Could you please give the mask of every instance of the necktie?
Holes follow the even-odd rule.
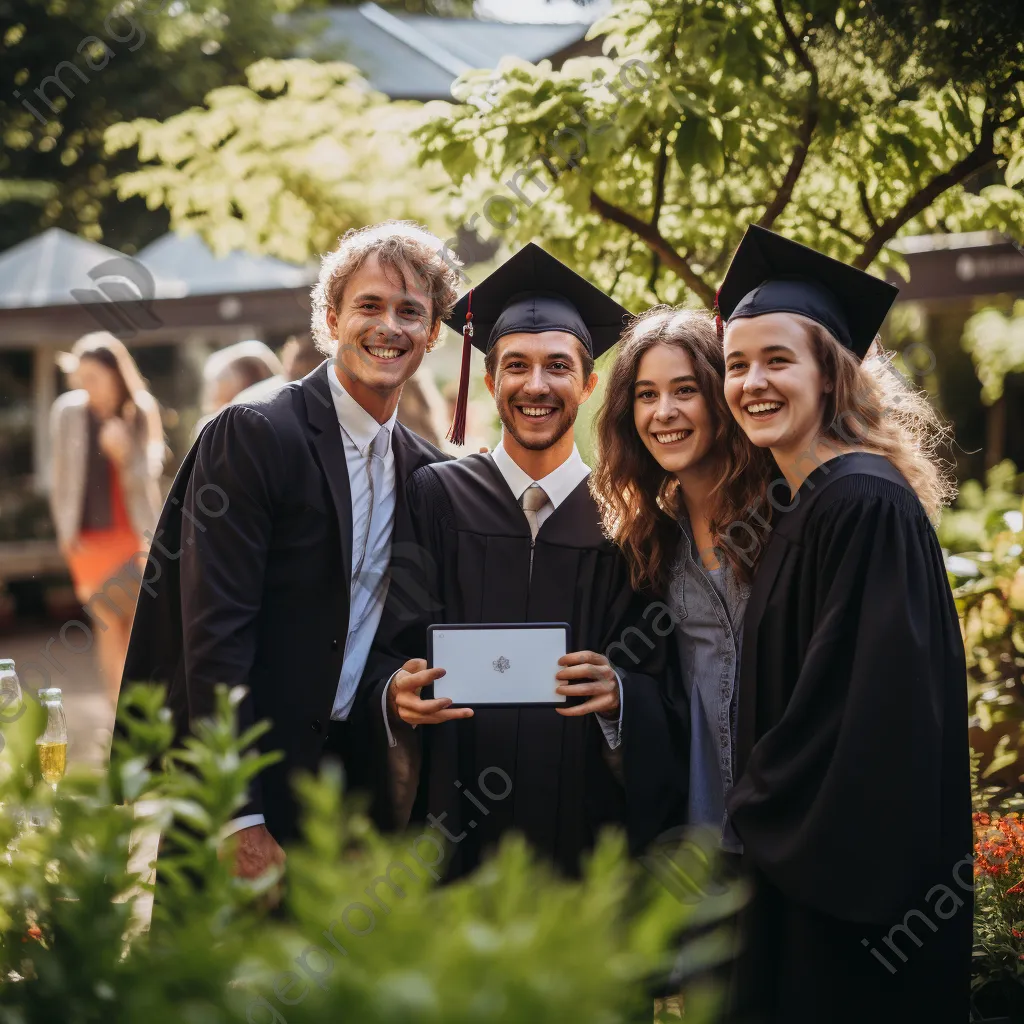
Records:
[[[520,499],[520,503],[525,515],[531,531],[531,543],[530,574],[532,579],[532,567],[534,546],[539,527],[538,512],[548,504],[549,500],[544,490],[538,484],[533,483],[524,492]]]
[[[373,519],[378,510],[378,498],[383,491],[384,457],[387,453],[389,442],[389,429],[385,426],[381,426],[370,446],[368,453],[369,497],[369,507],[366,519],[366,527],[358,563],[352,576],[358,577],[364,561],[371,534]]]

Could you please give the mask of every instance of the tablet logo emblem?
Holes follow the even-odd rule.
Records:
[[[506,657],[502,656],[495,660],[492,664],[495,671],[503,674],[506,671],[510,668],[510,662]]]

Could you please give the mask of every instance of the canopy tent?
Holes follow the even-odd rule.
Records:
[[[131,258],[120,252],[54,227],[9,249],[0,255],[0,309],[24,309],[119,301],[145,300],[181,295],[180,287],[172,280],[156,279],[136,266]]]
[[[137,260],[158,279],[172,279],[181,283],[181,297],[259,291],[309,286],[316,277],[316,269],[310,266],[296,266],[269,256],[258,256],[236,250],[223,257],[216,257],[198,234],[182,235],[171,231],[138,252]]]

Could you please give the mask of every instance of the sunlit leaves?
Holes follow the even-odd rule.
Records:
[[[441,226],[430,191],[438,179],[436,170],[417,171],[418,151],[410,137],[424,115],[422,105],[392,102],[370,89],[355,69],[347,64],[268,60],[255,63],[247,71],[248,86],[226,86],[209,94],[204,105],[163,121],[144,120],[113,127],[106,138],[112,150],[135,146],[144,166],[119,180],[121,196],[142,195],[169,207],[173,227],[200,230],[218,253],[237,248],[266,252],[297,263],[334,246],[337,237],[350,227],[390,217],[411,217]],[[472,170],[478,161],[471,138],[448,140],[444,160],[448,172],[458,176],[460,165]]]
[[[647,224],[659,199],[658,232],[714,286],[745,225],[760,218],[776,195],[811,123],[811,140],[790,200],[773,226],[847,261],[856,259],[876,232],[932,230],[938,221],[960,230],[987,228],[1024,232],[1024,215],[1005,194],[965,192],[959,183],[937,195],[930,207],[904,225],[900,213],[911,198],[976,150],[995,110],[1003,124],[994,134],[995,160],[1008,168],[1007,186],[1024,181],[1024,104],[1015,85],[996,97],[971,84],[931,86],[913,57],[897,81],[874,57],[880,52],[859,4],[837,0],[783,4],[789,21],[817,70],[818,88],[787,39],[771,0],[620,0],[590,32],[614,58],[577,58],[558,71],[514,61],[489,74],[474,72],[456,84],[456,104],[429,118],[419,135],[426,161],[437,161],[452,179],[450,218],[458,224],[466,206],[460,193],[470,179],[497,192],[509,176],[541,159],[548,161],[543,199],[520,209],[514,224],[492,225],[510,246],[538,236],[630,305],[692,297],[672,273],[661,270],[652,291],[653,256],[644,242],[619,225],[598,219],[581,197],[587,188]],[[581,121],[608,123],[614,130],[586,134],[586,149],[566,160],[558,144],[560,133],[577,129]],[[451,139],[486,138],[472,160],[460,150],[457,164],[446,149]],[[645,69],[642,90],[623,88],[621,70],[631,60]],[[899,259],[883,247],[875,259],[883,267]],[[616,92],[598,93],[594,87],[618,80]],[[666,169],[660,153],[671,155]]]

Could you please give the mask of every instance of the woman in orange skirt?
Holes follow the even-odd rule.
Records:
[[[84,336],[60,362],[77,388],[58,397],[51,414],[53,462],[51,508],[59,542],[79,600],[87,612],[108,697],[116,704],[141,571],[160,509],[159,480],[165,449],[158,409],[126,347],[111,334],[99,333]]]

